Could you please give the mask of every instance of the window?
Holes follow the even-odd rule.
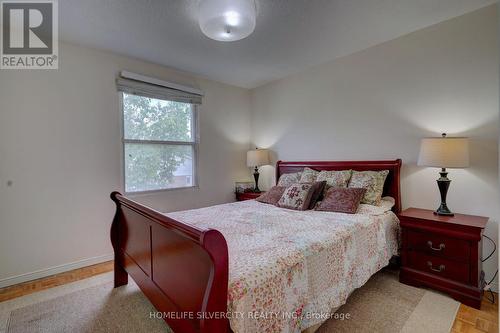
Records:
[[[154,97],[127,92],[122,90],[123,126],[125,192],[140,192],[196,186],[197,131],[197,105],[186,101],[167,100],[164,96]]]

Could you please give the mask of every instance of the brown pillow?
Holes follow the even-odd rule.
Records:
[[[326,181],[321,181],[317,182],[314,182],[313,185],[313,194],[312,194],[310,203],[308,209],[314,209],[314,208],[316,204],[319,200],[323,193],[324,189],[324,188],[326,185]]]
[[[256,200],[263,203],[269,204],[276,205],[286,188],[285,186],[274,186],[271,188],[266,192],[259,196]]]
[[[314,189],[314,185],[311,183],[298,183],[287,187],[277,204],[278,207],[287,208],[297,210],[308,210],[309,206]]]
[[[362,199],[365,194],[366,190],[365,188],[330,188],[321,202],[316,206],[315,210],[322,211],[326,211],[346,213],[354,214],[357,210]]]

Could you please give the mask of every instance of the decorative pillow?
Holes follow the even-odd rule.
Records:
[[[374,205],[378,206],[380,203],[383,191],[384,184],[387,176],[389,172],[387,169],[382,171],[353,171],[353,173],[349,183],[349,188],[365,188],[366,192],[361,202],[362,203]]]
[[[318,177],[317,175],[316,181],[326,181],[326,185],[323,192],[323,196],[325,196],[328,189],[332,187],[337,188],[347,188],[352,174],[352,170],[343,170],[341,171],[323,171],[319,172]]]
[[[313,209],[316,204],[322,195],[324,188],[326,184],[326,181],[321,181],[319,182],[314,182],[313,185],[313,194],[312,194],[310,203],[308,209]]]
[[[320,203],[316,206],[315,210],[322,211],[326,211],[346,213],[352,214],[356,213],[362,199],[365,194],[366,190],[365,188],[335,188],[333,187],[328,190],[326,195]]]
[[[287,187],[300,182],[301,174],[301,172],[297,172],[295,173],[289,173],[283,174],[281,175],[277,184],[277,186],[283,186]]]
[[[319,173],[319,171],[314,170],[307,167],[306,166],[302,172],[301,177],[299,182],[302,183],[310,183],[315,182],[317,177]]]
[[[298,183],[287,187],[277,204],[278,207],[293,209],[298,210],[304,210],[308,209],[314,190],[314,185],[310,183]]]
[[[268,190],[268,191],[256,198],[257,201],[268,204],[276,205],[286,189],[286,187],[282,186],[273,186],[273,187]]]

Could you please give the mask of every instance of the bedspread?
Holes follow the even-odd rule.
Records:
[[[388,264],[389,259],[398,252],[399,223],[396,214],[362,204],[357,214],[348,214],[314,211],[297,211],[280,208],[252,200],[165,214],[172,218],[199,228],[210,228],[219,230],[227,241],[229,257],[228,309],[231,328],[235,333],[276,332],[298,332],[329,319],[332,310],[344,304],[352,291],[364,285],[373,274]]]

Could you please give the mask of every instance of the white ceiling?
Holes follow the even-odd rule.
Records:
[[[197,23],[197,0],[63,0],[59,2],[60,34],[62,40],[111,51],[197,74],[215,80],[242,87],[252,88],[297,72],[304,69],[363,49],[496,2],[495,0],[256,0],[258,9],[256,29],[251,36],[240,41],[226,43],[210,40],[202,34]]]

